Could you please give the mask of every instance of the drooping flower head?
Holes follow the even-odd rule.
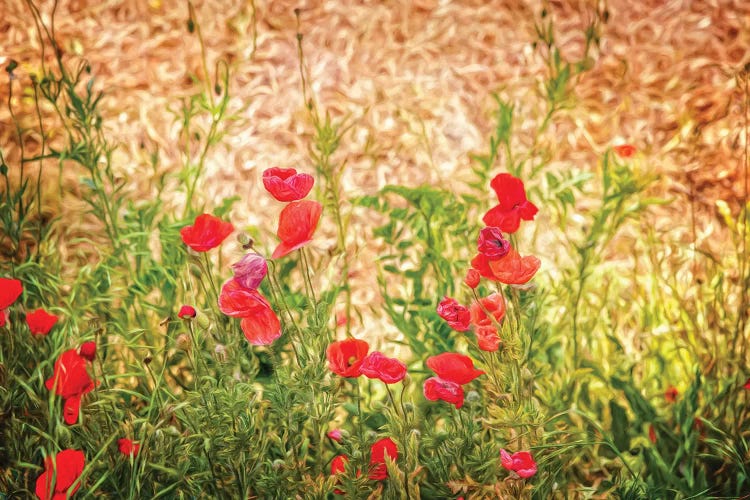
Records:
[[[58,320],[57,316],[49,313],[41,308],[26,314],[26,322],[32,335],[47,335]]]
[[[477,248],[479,253],[484,255],[489,260],[496,260],[506,255],[511,247],[509,241],[504,238],[501,230],[497,227],[485,227],[480,232],[477,242]]]
[[[523,478],[529,478],[536,474],[537,470],[537,465],[530,452],[524,451],[520,451],[512,454],[512,455],[502,448],[500,454],[502,467],[514,472]]]
[[[480,282],[481,276],[478,270],[474,269],[475,268],[470,268],[467,272],[464,281],[465,284],[472,289],[476,289]]]
[[[444,297],[437,307],[437,313],[442,318],[455,330],[461,332],[468,330],[470,323],[470,312],[466,307],[458,303],[454,298]]]
[[[242,286],[234,277],[223,284],[219,297],[219,308],[221,312],[231,317],[241,318],[241,328],[247,340],[254,345],[268,345],[281,336],[281,326],[278,317],[262,294],[257,290],[248,289]]]
[[[80,482],[72,488],[71,487],[82,474],[85,464],[85,457],[83,451],[70,449],[66,449],[56,454],[54,458],[50,456],[46,457],[45,462],[45,470],[37,479],[35,487],[35,493],[40,500],[64,500],[67,498],[71,498],[80,487]]]
[[[265,188],[276,200],[283,202],[288,202],[300,200],[308,195],[314,184],[314,179],[311,175],[304,173],[297,173],[296,169],[292,168],[286,168],[272,167],[264,171],[262,180]]]
[[[272,254],[272,258],[276,259],[284,256],[295,250],[299,249],[311,241],[318,224],[322,211],[322,206],[319,202],[306,200],[304,201],[297,201],[289,203],[282,211],[280,215],[277,235],[281,241]]]
[[[423,391],[425,398],[431,401],[441,400],[454,405],[457,409],[461,408],[464,402],[464,391],[462,386],[458,383],[442,379],[438,377],[431,377],[425,380],[423,387]]]
[[[248,253],[239,261],[232,266],[235,279],[244,287],[250,289],[257,289],[267,274],[268,266],[265,258],[256,253]]]
[[[506,255],[496,260],[490,260],[482,254],[478,254],[471,262],[471,265],[479,271],[481,275],[491,280],[502,283],[512,285],[521,285],[526,283],[531,280],[541,266],[541,261],[535,256],[527,256],[521,257],[515,249],[511,248]]]
[[[140,444],[135,443],[131,440],[126,438],[119,438],[118,441],[118,449],[121,454],[128,456],[132,455],[134,458],[138,455],[140,448]]]
[[[210,214],[201,214],[195,220],[194,225],[183,227],[180,232],[183,242],[196,252],[206,252],[219,246],[234,230],[233,225],[218,218]]]
[[[342,341],[336,341],[330,344],[326,350],[326,354],[330,370],[340,376],[350,378],[355,378],[361,375],[361,366],[366,356],[369,349],[369,344],[363,340],[350,338]]]
[[[360,367],[361,373],[371,379],[379,379],[387,384],[391,384],[399,382],[406,376],[407,368],[405,364],[397,359],[387,357],[378,351],[374,351],[365,357]]]
[[[20,280],[8,278],[0,278],[0,327],[4,327],[6,323],[6,318],[7,314],[5,310],[16,301],[23,291],[23,287]]]
[[[507,173],[501,173],[493,178],[489,186],[495,191],[499,203],[485,214],[483,220],[487,226],[498,227],[502,232],[513,233],[517,231],[521,220],[532,220],[538,211],[537,207],[527,199],[523,181]]]
[[[468,356],[457,353],[443,353],[438,355],[429,357],[426,362],[426,366],[436,373],[439,378],[462,385],[470,382],[486,372],[474,368],[473,361]]]
[[[380,440],[374,443],[371,448],[370,469],[369,478],[373,480],[383,480],[387,478],[388,474],[385,457],[388,456],[391,460],[396,461],[398,458],[398,448],[391,438],[387,437]]]
[[[506,312],[505,301],[501,293],[494,293],[472,304],[471,309],[471,320],[478,343],[480,349],[489,352],[494,352],[498,350],[501,342],[497,325],[501,323]]]
[[[89,361],[94,361],[96,354],[96,343],[92,341],[88,341],[81,344],[79,348],[79,355],[85,359]]]
[[[72,349],[62,353],[55,363],[53,376],[44,383],[47,389],[53,391],[64,399],[63,416],[66,423],[70,425],[77,423],[80,407],[81,397],[94,389],[94,383],[86,369],[86,360]]]

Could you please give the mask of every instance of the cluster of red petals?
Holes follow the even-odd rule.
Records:
[[[515,249],[510,248],[506,255],[496,260],[489,260],[484,254],[479,254],[471,261],[471,265],[478,270],[481,275],[491,280],[510,285],[521,285],[526,283],[531,280],[541,266],[541,261],[535,256],[527,256],[521,257]]]
[[[62,353],[55,363],[53,376],[44,383],[47,389],[53,391],[64,399],[63,413],[65,422],[70,425],[75,424],[79,416],[81,397],[94,389],[94,383],[86,369],[86,361],[76,350],[72,349]]]
[[[282,211],[280,215],[277,236],[281,241],[272,254],[273,259],[280,258],[302,247],[311,241],[318,224],[322,211],[322,205],[315,201],[304,200],[306,201],[297,201],[289,203]]]
[[[218,218],[210,214],[201,214],[195,220],[194,225],[183,227],[180,232],[183,242],[192,249],[197,252],[206,252],[219,246],[234,230],[233,225]]]
[[[458,303],[454,298],[444,297],[437,307],[437,313],[442,318],[454,329],[460,332],[466,331],[469,329],[471,316],[469,310],[464,306]]]
[[[7,316],[6,309],[16,301],[23,291],[23,287],[20,280],[8,278],[0,278],[0,327],[4,327],[6,323],[6,318]]]
[[[94,361],[96,354],[96,343],[92,341],[88,341],[81,344],[78,351],[80,356],[89,361]]]
[[[254,345],[268,345],[281,336],[281,327],[279,319],[268,302],[259,291],[245,288],[234,278],[224,283],[219,296],[219,307],[221,312],[231,317],[241,318],[241,328],[247,340]]]
[[[369,348],[369,344],[365,341],[353,338],[340,341],[335,341],[328,346],[326,352],[329,368],[332,372],[340,376],[348,378],[354,378],[358,377],[362,374],[361,367],[367,355]]]
[[[502,448],[500,452],[501,463],[504,468],[514,472],[523,478],[529,478],[536,474],[537,470],[537,465],[530,452],[524,451],[520,451],[512,454],[512,455]]]
[[[493,352],[497,351],[501,343],[498,328],[505,315],[506,311],[505,301],[501,293],[494,293],[472,304],[470,311],[471,315],[471,322],[474,327],[474,331],[477,338],[479,348],[484,351]],[[491,317],[486,313],[490,313]]]
[[[283,202],[289,202],[303,199],[310,191],[314,184],[314,179],[311,175],[304,173],[297,173],[296,169],[292,168],[286,168],[272,167],[264,171],[262,178],[265,189],[277,200]]]
[[[393,442],[391,438],[383,438],[373,444],[371,448],[370,469],[369,478],[373,480],[383,480],[388,477],[388,473],[386,463],[386,455],[393,461],[398,460],[398,450],[397,445]]]
[[[486,372],[474,368],[473,361],[468,356],[457,353],[443,353],[438,355],[429,357],[426,362],[426,366],[436,373],[437,376],[444,380],[450,381],[462,385],[470,382]]]
[[[613,147],[614,152],[621,158],[628,158],[632,157],[636,153],[636,149],[633,145],[629,144],[620,144],[622,145],[617,145]]]
[[[35,489],[35,493],[40,500],[64,500],[73,496],[80,486],[80,482],[71,489],[71,487],[82,474],[85,464],[85,458],[84,453],[80,450],[66,449],[56,454],[54,458],[48,456],[45,460],[45,470],[37,479]]]
[[[495,227],[506,233],[513,233],[517,231],[521,220],[532,220],[538,211],[537,207],[527,199],[523,182],[519,179],[507,173],[501,173],[493,178],[490,185],[497,195],[498,204],[486,213],[483,220],[487,226]]]
[[[665,400],[670,403],[672,403],[676,402],[678,394],[679,394],[678,390],[674,386],[670,386],[665,392],[664,397],[665,395]]]
[[[126,456],[131,456],[135,457],[138,455],[140,448],[140,444],[135,443],[131,440],[126,438],[119,438],[118,441],[118,448],[120,453]]]
[[[510,242],[503,237],[502,232],[499,227],[485,227],[480,232],[477,242],[477,248],[479,253],[482,254],[490,260],[496,260],[506,255],[511,247]]]
[[[407,371],[406,365],[398,359],[388,357],[377,351],[374,351],[365,357],[360,367],[360,372],[367,377],[371,379],[378,379],[387,384],[397,383],[405,378]]]
[[[431,401],[441,400],[454,405],[457,409],[462,407],[464,402],[464,391],[462,386],[458,383],[442,379],[438,377],[431,377],[424,381],[423,390],[425,398]]]
[[[196,317],[197,313],[194,307],[187,305],[182,305],[178,313],[178,318],[183,319],[191,319]]]
[[[26,322],[32,335],[47,335],[58,320],[57,316],[49,313],[43,309],[40,308],[26,315]]]

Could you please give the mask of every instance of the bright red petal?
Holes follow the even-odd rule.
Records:
[[[234,231],[233,225],[209,214],[201,214],[196,219],[194,225],[183,227],[180,232],[183,242],[196,252],[205,252],[217,247]]]
[[[268,345],[281,336],[281,329],[280,322],[276,314],[270,307],[260,309],[250,316],[243,318],[241,322],[241,328],[247,340],[253,345]]]
[[[482,220],[488,226],[498,227],[503,231],[507,233],[515,233],[518,229],[520,225],[521,214],[518,209],[508,209],[503,205],[496,205],[485,214]]]
[[[470,382],[486,372],[474,368],[472,359],[467,356],[457,353],[443,353],[427,359],[426,366],[436,373],[439,378],[462,385]]]
[[[0,278],[0,310],[4,310],[16,301],[21,294],[23,290],[22,284],[20,280],[7,278]]]
[[[71,425],[75,424],[78,420],[82,394],[77,394],[67,398],[64,403],[63,410],[64,420],[66,424]]]
[[[493,273],[495,280],[505,284],[516,285],[524,284],[531,280],[541,266],[541,262],[536,256],[526,256],[522,257],[512,248],[509,253],[504,257],[495,261],[489,261],[488,264]]]
[[[26,315],[26,321],[32,335],[47,335],[57,321],[58,317],[49,313],[43,309],[38,309]]]
[[[318,224],[322,211],[322,205],[315,201],[297,201],[288,204],[281,212],[277,234],[281,241],[279,245],[272,254],[272,259],[280,258],[310,242]]]
[[[263,184],[267,191],[276,199],[283,202],[288,202],[300,200],[308,195],[314,184],[314,179],[311,175],[303,173],[297,173],[295,169],[286,169],[276,167],[265,170],[263,174]]]
[[[489,185],[495,192],[501,206],[506,210],[510,210],[526,201],[526,196],[523,182],[510,174],[502,173],[494,177]]]
[[[219,307],[221,312],[231,317],[246,317],[251,316],[264,309],[269,309],[270,305],[259,291],[245,288],[237,280],[233,278],[223,284],[219,297]]]

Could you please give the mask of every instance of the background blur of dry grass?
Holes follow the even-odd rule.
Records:
[[[448,183],[452,178],[469,178],[470,152],[484,149],[492,126],[492,91],[516,104],[516,142],[528,145],[544,104],[539,84],[545,73],[544,61],[533,47],[535,21],[544,7],[555,17],[558,43],[567,59],[583,53],[583,29],[591,17],[592,1],[454,1],[441,0],[385,1],[257,1],[257,30],[254,34],[250,2],[194,2],[208,51],[209,69],[220,58],[231,65],[231,109],[238,115],[223,143],[210,154],[202,191],[209,212],[222,198],[237,194],[243,198],[231,215],[236,227],[260,224],[271,232],[280,206],[263,193],[260,172],[271,165],[312,170],[306,153],[312,130],[302,96],[296,42],[295,8],[301,8],[300,23],[311,86],[321,108],[340,118],[350,114],[353,125],[342,144],[336,160],[346,162],[345,197],[370,194],[386,184]],[[612,0],[606,4],[608,15],[594,67],[576,82],[573,107],[562,112],[542,138],[560,169],[594,169],[597,157],[617,139],[634,144],[642,154],[640,167],[662,175],[656,194],[675,199],[648,222],[670,240],[691,242],[690,206],[696,210],[698,245],[707,251],[718,251],[723,240],[716,236],[715,200],[724,199],[736,214],[742,190],[743,134],[742,89],[736,74],[750,61],[750,3],[743,0],[692,1],[688,0]],[[137,0],[95,2],[61,1],[56,14],[55,35],[67,57],[85,56],[106,96],[101,106],[106,127],[120,144],[114,163],[145,197],[150,195],[149,155],[158,151],[159,169],[176,170],[182,162],[175,114],[180,99],[198,92],[191,75],[202,75],[199,44],[187,31],[188,8],[185,2]],[[24,127],[34,128],[33,101],[19,91],[40,68],[40,45],[26,5],[20,0],[0,0],[0,63],[19,61],[12,105]],[[378,250],[368,241],[369,227],[352,234],[350,243],[357,256],[353,271],[363,286],[356,286],[355,303],[371,304],[378,299],[371,263]],[[50,211],[70,223],[71,236],[87,228],[72,208],[79,195],[76,172],[64,173],[66,204],[50,199]],[[0,108],[0,141],[11,165],[19,159],[18,140],[6,105]],[[25,135],[27,154],[40,146],[38,134]],[[367,329],[385,331],[387,326],[374,317]],[[0,99],[7,101],[7,74],[3,72]],[[316,242],[318,252],[335,243],[320,237]],[[353,226],[367,225],[367,219],[355,214]],[[49,19],[50,1],[41,7]]]

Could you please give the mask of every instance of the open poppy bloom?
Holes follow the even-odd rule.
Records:
[[[621,158],[629,158],[635,155],[637,149],[633,145],[629,144],[621,144],[613,147],[613,151]]]
[[[519,179],[507,173],[501,173],[493,178],[490,185],[497,195],[499,203],[484,215],[483,220],[486,225],[498,228],[502,231],[508,233],[513,233],[517,231],[521,220],[532,220],[538,211],[537,207],[527,199],[523,182]]]
[[[195,220],[194,225],[183,227],[180,232],[183,242],[196,252],[206,252],[219,246],[234,230],[233,225],[218,218],[210,214],[201,214]]]
[[[318,224],[322,211],[322,205],[315,201],[306,201],[290,202],[282,211],[280,215],[277,235],[281,241],[272,254],[272,258],[275,259],[282,257],[302,247],[311,241]]]
[[[84,453],[80,450],[66,449],[56,454],[54,458],[50,456],[46,457],[45,462],[45,470],[37,479],[35,489],[35,493],[40,500],[64,500],[73,496],[80,486],[80,481],[76,486],[71,489],[71,487],[82,474],[85,464],[85,458]]]
[[[429,357],[426,362],[426,366],[436,373],[439,378],[462,385],[470,382],[486,372],[474,368],[473,361],[468,356],[457,353],[443,353],[438,355]]]
[[[118,448],[121,454],[128,456],[133,455],[131,456],[135,457],[139,454],[140,444],[135,443],[131,440],[126,438],[119,438],[118,441]]]
[[[491,280],[510,285],[519,285],[524,284],[531,280],[541,266],[541,261],[535,256],[527,256],[521,257],[515,249],[510,248],[509,252],[503,257],[494,261],[488,259],[483,254],[479,254],[471,261],[471,265],[479,271],[481,275]]]
[[[304,173],[297,173],[296,169],[292,168],[286,168],[272,167],[264,171],[262,178],[265,189],[277,200],[283,202],[288,202],[300,200],[308,195],[314,184],[314,179],[311,175]]]
[[[407,372],[407,368],[405,364],[397,359],[387,357],[378,351],[374,351],[365,357],[360,367],[360,372],[367,377],[371,379],[379,379],[387,384],[392,384],[403,380]]]
[[[524,451],[520,451],[510,455],[506,450],[502,449],[500,451],[501,463],[504,468],[514,472],[523,478],[529,478],[536,474],[537,470],[537,465],[530,452]]]
[[[398,449],[396,444],[391,440],[393,439],[386,437],[374,443],[371,448],[370,469],[369,478],[373,480],[383,480],[387,478],[388,474],[385,457],[388,456],[391,460],[396,461],[398,458]]]
[[[49,313],[43,309],[40,308],[26,315],[26,321],[32,335],[47,335],[58,319],[58,317]]]
[[[485,227],[480,232],[477,243],[478,252],[486,256],[490,260],[495,260],[506,255],[510,249],[510,242],[503,237],[501,230],[497,227]]]
[[[62,353],[55,363],[53,376],[44,383],[47,389],[52,390],[65,400],[63,409],[64,421],[70,425],[74,424],[78,421],[81,397],[94,389],[94,383],[87,372],[85,359],[78,354],[75,350],[71,349]]]
[[[331,343],[326,350],[326,355],[330,370],[340,376],[350,378],[355,378],[361,376],[361,366],[366,356],[369,349],[369,345],[366,341],[354,338]]]
[[[457,331],[462,332],[469,329],[471,315],[468,309],[464,306],[458,303],[454,298],[444,297],[442,301],[438,304],[437,311],[438,315],[446,321],[451,327]]]
[[[256,253],[248,253],[238,262],[232,265],[232,267],[235,279],[244,287],[250,289],[257,289],[267,274],[268,266],[265,258]]]
[[[79,355],[85,359],[89,361],[94,361],[96,354],[96,343],[92,341],[87,341],[82,344],[79,348]]]
[[[20,280],[8,278],[0,278],[0,327],[4,327],[6,323],[6,318],[7,314],[5,310],[16,301],[21,294],[23,290],[22,284]]]
[[[247,340],[253,345],[268,345],[281,336],[281,327],[279,319],[264,296],[258,291],[243,287],[236,278],[232,278],[223,284],[219,297],[219,308],[226,316],[241,318],[241,328]]]
[[[498,350],[501,343],[497,326],[502,320],[506,312],[505,301],[501,293],[494,293],[489,296],[482,299],[471,306],[471,322],[474,327],[480,349],[489,352],[494,352]],[[491,314],[492,318],[488,317],[488,312]]]
[[[431,377],[424,381],[423,390],[425,398],[431,401],[441,400],[454,405],[457,409],[461,408],[464,402],[464,391],[461,385],[455,382],[442,379],[438,377]]]

